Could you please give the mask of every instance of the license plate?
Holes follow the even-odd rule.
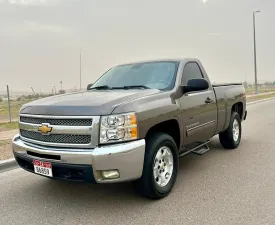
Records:
[[[33,162],[34,168],[34,172],[38,174],[50,177],[53,177],[52,170],[52,166],[50,162],[45,162],[37,160],[34,160]]]

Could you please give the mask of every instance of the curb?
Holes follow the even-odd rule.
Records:
[[[251,105],[262,102],[270,100],[275,99],[275,97],[270,97],[272,98],[268,98],[256,101],[248,102],[247,105]]]
[[[13,157],[12,159],[4,160],[0,160],[0,172],[7,171],[5,170],[10,170],[18,166],[18,165],[15,159]]]

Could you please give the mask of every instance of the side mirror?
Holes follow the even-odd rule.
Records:
[[[91,90],[90,89],[93,84],[92,83],[87,85],[87,90]]]
[[[183,89],[183,93],[198,91],[208,90],[207,89],[209,88],[209,84],[208,81],[202,78],[197,78],[199,79],[191,79],[188,81],[186,86],[182,86]]]

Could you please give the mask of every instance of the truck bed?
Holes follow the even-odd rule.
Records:
[[[219,84],[213,85],[213,89],[216,97],[217,105],[217,113],[218,121],[217,125],[216,134],[226,129],[228,126],[230,120],[231,110],[230,110],[235,103],[240,102],[242,105],[242,112],[245,112],[246,108],[246,102],[245,91],[244,86],[240,83],[234,83],[232,84]],[[243,117],[240,119],[243,119],[244,115],[244,113],[240,116]]]

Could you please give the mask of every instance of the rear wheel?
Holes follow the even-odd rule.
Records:
[[[143,172],[142,176],[139,180],[135,182],[135,188],[138,193],[145,197],[155,199],[159,199],[167,196],[172,189],[177,178],[178,166],[179,159],[178,156],[178,149],[172,137],[164,133],[154,133],[146,142],[146,149],[144,163]]]
[[[241,120],[239,114],[235,112],[232,112],[230,120],[229,127],[224,131],[219,134],[219,136],[220,142],[223,147],[227,149],[234,149],[238,147],[240,143],[241,139],[242,129],[241,124]]]

